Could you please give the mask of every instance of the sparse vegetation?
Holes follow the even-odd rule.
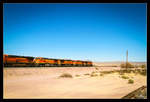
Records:
[[[129,77],[124,75],[120,78],[127,79],[129,79]]]
[[[100,76],[104,76],[104,74],[100,73]]]
[[[111,67],[118,67],[116,65],[112,65]]]
[[[74,76],[79,77],[81,76],[77,74],[77,75]]]
[[[89,76],[94,77],[99,76],[96,74],[92,74]]]
[[[120,66],[122,68],[134,68],[134,64],[133,66],[132,64],[128,62],[124,64],[123,62]]]
[[[144,64],[140,66],[142,67],[140,68],[146,68],[146,65]]]
[[[91,75],[89,73],[85,73],[87,74],[83,74],[86,75]]]
[[[145,76],[146,74],[147,76],[147,71],[146,70],[142,70],[141,69],[140,74]]]
[[[110,71],[104,71],[100,73],[106,74],[110,74],[112,72]]]
[[[67,78],[72,78],[72,75],[68,73],[64,73],[58,77]]]
[[[133,84],[134,82],[134,80],[130,79],[128,81],[129,84]]]
[[[97,72],[94,71],[90,74],[93,74]]]
[[[117,72],[115,71],[103,71],[99,73],[105,74],[109,74]]]
[[[97,67],[94,69],[99,70]]]

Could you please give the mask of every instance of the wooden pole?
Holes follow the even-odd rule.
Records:
[[[127,69],[128,57],[128,51],[127,49],[126,56],[126,69]]]

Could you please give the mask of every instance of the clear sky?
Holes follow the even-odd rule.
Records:
[[[86,3],[79,4],[53,4],[35,4],[4,4],[3,31],[3,49],[5,54],[21,55],[28,56],[35,56],[51,58],[61,58],[79,60],[104,61],[126,61],[126,51],[128,48],[129,57],[128,61],[147,61],[147,22],[146,3],[130,4],[104,4],[94,3],[90,4]]]

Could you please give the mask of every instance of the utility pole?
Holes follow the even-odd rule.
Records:
[[[127,49],[126,56],[126,69],[127,69],[128,57],[128,51]]]

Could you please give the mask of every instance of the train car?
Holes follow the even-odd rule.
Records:
[[[73,64],[72,60],[64,60],[65,67],[66,66],[72,66]]]
[[[11,67],[9,66],[13,67],[24,66],[22,67],[29,66],[33,66],[34,63],[33,62],[34,57],[30,57],[26,56],[27,57],[23,56],[9,55],[3,55],[3,63],[5,67]]]
[[[73,61],[72,60],[68,60],[62,59],[60,60],[61,66],[73,66]]]
[[[82,66],[82,61],[78,60],[76,60],[76,66]]]
[[[86,67],[87,65],[87,61],[82,61],[82,66]]]
[[[3,55],[3,62],[4,66],[9,66],[13,67],[22,66],[30,66],[41,67],[39,66],[44,67],[59,66],[66,66],[64,67],[69,66],[67,67],[71,66],[69,67],[74,66],[92,66],[92,62],[90,61],[73,60],[63,59],[53,59],[49,58],[37,57],[21,56],[11,55],[5,55],[7,54]]]
[[[72,60],[72,65],[75,66],[76,66],[76,60]]]
[[[36,57],[36,59],[35,57],[33,61],[35,65],[36,66],[38,66],[36,67],[41,66],[49,67],[52,66],[57,66],[61,64],[58,62],[60,60],[54,59],[44,58],[40,57]]]
[[[88,61],[87,64],[87,66],[93,66],[91,61]]]

